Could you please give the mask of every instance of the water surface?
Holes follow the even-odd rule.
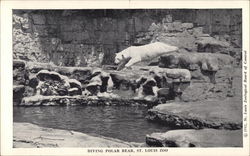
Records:
[[[26,122],[35,124],[44,127],[54,128],[61,129],[72,130],[95,135],[100,135],[119,139],[127,141],[138,142],[145,142],[145,138],[146,134],[150,134],[154,132],[165,132],[170,129],[148,121],[144,118],[148,110],[144,107],[139,107],[117,106],[73,106],[67,107],[57,106],[43,107],[13,107],[14,118],[14,122]]]

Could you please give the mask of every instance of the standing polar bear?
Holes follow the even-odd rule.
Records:
[[[173,46],[160,42],[157,42],[153,43],[141,46],[132,46],[127,48],[120,52],[116,54],[115,61],[116,65],[117,64],[124,62],[124,60],[127,60],[125,66],[126,68],[130,67],[134,64],[143,61],[149,61],[159,56],[167,53],[174,52],[178,50],[178,47]]]

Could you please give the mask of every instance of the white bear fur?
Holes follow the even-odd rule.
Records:
[[[174,52],[178,50],[178,47],[173,46],[160,42],[154,42],[156,43],[151,43],[146,45],[140,46],[132,46],[127,48],[120,52],[116,54],[115,61],[116,64],[118,64],[124,59],[131,57],[131,58],[127,64],[126,63],[125,67],[129,67],[138,62],[151,60],[159,56],[167,53]]]

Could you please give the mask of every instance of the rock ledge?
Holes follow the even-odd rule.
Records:
[[[36,125],[28,123],[14,123],[14,129],[13,144],[14,148],[24,147],[29,148],[57,147],[123,147],[125,148],[134,147],[132,144],[116,139],[104,137],[97,137],[78,132],[66,130],[62,130],[50,128],[46,128],[40,127]]]

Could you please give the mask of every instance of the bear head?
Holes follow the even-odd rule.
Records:
[[[116,53],[115,60],[115,64],[119,64],[121,61],[125,59],[124,55],[121,53]]]

